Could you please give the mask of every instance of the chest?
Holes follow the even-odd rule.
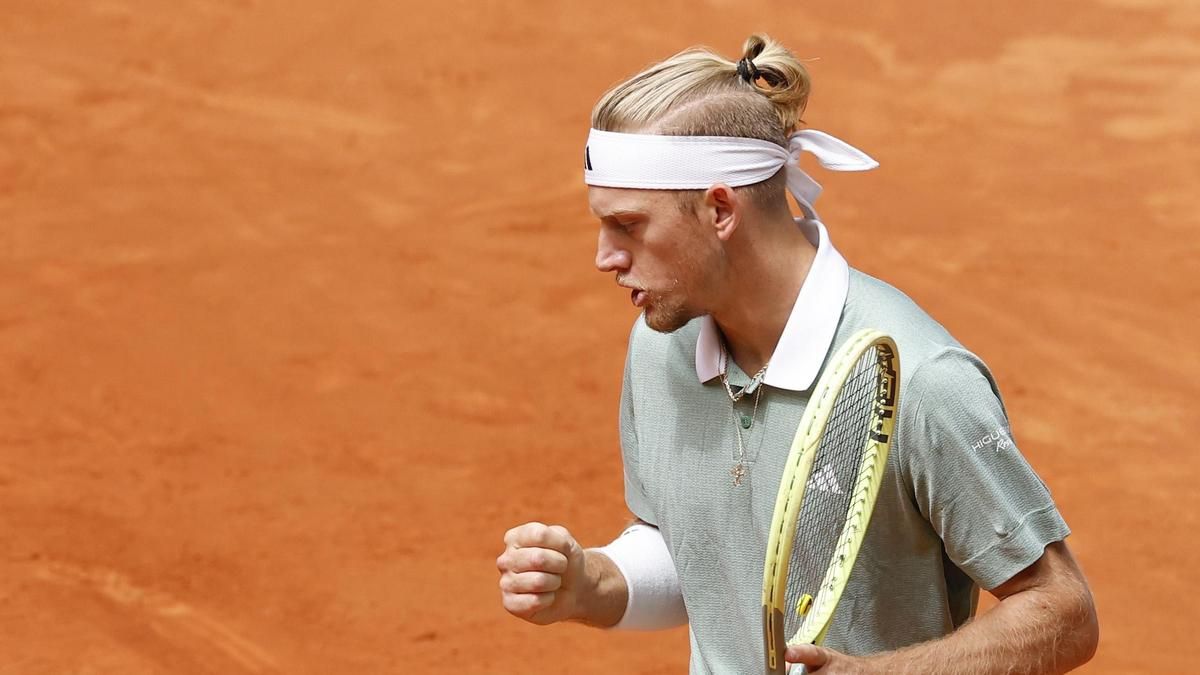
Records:
[[[765,535],[771,519],[783,467],[808,396],[767,387],[757,401],[752,393],[733,403],[719,382],[705,385],[694,384],[687,396],[669,393],[668,389],[647,392],[634,399],[634,415],[637,423],[639,473],[669,546],[677,552],[691,540],[751,540],[765,547]],[[743,474],[739,484],[735,486],[735,471]]]

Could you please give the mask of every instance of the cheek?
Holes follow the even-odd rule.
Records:
[[[636,275],[646,275],[647,282],[652,278],[691,288],[703,285],[706,278],[714,269],[713,265],[722,254],[719,242],[713,237],[705,237],[698,222],[684,219],[661,226],[652,226],[645,231],[634,265]]]
[[[677,260],[679,266],[683,268],[682,272],[690,278],[699,280],[704,278],[715,270],[723,255],[723,250],[712,241],[695,235],[688,242],[682,242]]]

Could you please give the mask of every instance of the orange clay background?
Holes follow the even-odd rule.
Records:
[[[1197,315],[1200,310],[1200,5],[1182,0],[961,3],[850,0],[568,3],[562,2],[99,1],[5,3],[0,27],[0,673],[682,673],[687,665],[686,633],[612,634],[576,626],[534,628],[506,615],[499,604],[494,563],[506,528],[533,519],[566,524],[586,544],[603,544],[625,524],[615,414],[627,331],[635,316],[626,293],[592,269],[596,231],[580,176],[589,109],[604,89],[652,61],[699,42],[736,56],[747,33],[766,29],[810,61],[815,87],[806,121],[870,151],[883,167],[866,175],[815,174],[827,187],[820,211],[848,260],[904,289],[992,366],[1003,389],[1018,443],[1050,486],[1075,533],[1069,540],[1096,592],[1104,638],[1088,673],[1195,672],[1198,550]]]

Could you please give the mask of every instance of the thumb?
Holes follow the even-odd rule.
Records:
[[[566,548],[563,552],[571,562],[579,562],[583,557],[583,548],[579,545],[577,541],[566,528],[560,525],[551,525],[548,529],[559,535],[564,543]]]
[[[785,660],[790,663],[797,663],[805,665],[811,671],[818,669],[828,664],[831,657],[831,652],[825,648],[809,644],[789,646],[785,653]]]
[[[564,588],[570,588],[583,576],[585,565],[585,554],[584,550],[566,528],[557,525],[547,528],[561,537],[562,545],[555,548],[566,556],[568,568],[562,573],[562,583]]]

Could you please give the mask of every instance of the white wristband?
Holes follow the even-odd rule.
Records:
[[[615,540],[606,546],[594,549],[612,560],[625,579],[628,590],[628,601],[623,618],[612,628],[624,630],[658,630],[686,624],[688,619],[676,570],[668,548],[658,528],[639,523],[629,527]]]

